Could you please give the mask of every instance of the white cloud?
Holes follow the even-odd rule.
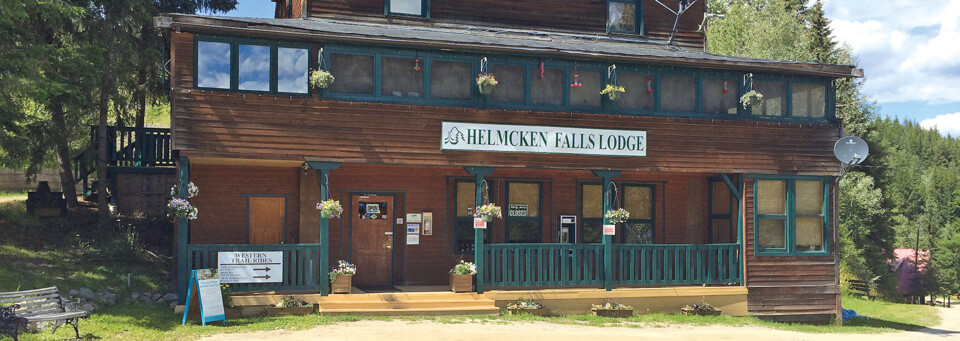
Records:
[[[960,136],[960,112],[940,115],[933,118],[923,120],[919,123],[922,127],[933,130],[938,130],[941,134],[946,135],[948,134],[954,137]]]
[[[930,103],[960,102],[960,92],[952,90],[960,83],[960,0],[917,1],[913,0],[892,0],[880,2],[869,0],[823,0],[827,17],[833,21],[831,27],[837,40],[849,44],[860,59],[860,65],[866,72],[865,91],[881,103],[921,100]]]

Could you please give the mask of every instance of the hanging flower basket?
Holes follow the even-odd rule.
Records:
[[[197,219],[198,210],[186,199],[175,198],[169,201],[167,206],[168,210],[168,216],[179,219],[184,219],[193,220]]]
[[[625,222],[629,219],[630,213],[622,208],[614,210],[610,210],[605,213],[604,218],[606,218],[610,224],[616,224]]]
[[[491,222],[495,216],[497,218],[502,218],[502,211],[501,207],[497,206],[493,203],[489,203],[478,207],[474,213],[474,217],[482,220],[486,222]]]
[[[599,92],[602,95],[607,95],[610,101],[616,101],[621,94],[625,92],[625,88],[623,86],[619,86],[611,84],[606,84],[605,88]]]
[[[331,73],[325,70],[315,70],[311,71],[309,79],[311,86],[316,89],[326,89],[334,82],[335,78]]]
[[[339,201],[331,199],[321,202],[317,203],[317,209],[320,210],[321,218],[327,219],[335,217],[340,218],[343,212],[343,209]]]
[[[763,100],[763,95],[755,90],[751,90],[743,95],[740,100],[744,107],[745,108],[762,104]]]
[[[493,74],[489,73],[479,73],[476,81],[480,94],[487,95],[491,93],[493,89],[498,83]]]
[[[197,186],[192,182],[187,183],[187,196],[188,198],[192,198],[198,195],[199,190]],[[173,197],[177,197],[178,195],[178,187],[179,186],[175,185],[171,187],[171,196]]]

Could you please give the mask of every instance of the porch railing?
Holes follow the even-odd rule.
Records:
[[[305,290],[320,290],[320,280],[326,280],[327,274],[319,269],[319,260],[320,244],[187,244],[186,256],[187,266],[186,271],[193,269],[217,268],[218,264],[217,260],[218,252],[283,251],[283,281],[278,283],[231,284],[233,291]],[[189,278],[189,274],[180,274],[180,278]]]
[[[690,285],[740,283],[739,259],[739,244],[614,244],[614,283],[621,285]]]
[[[740,262],[739,244],[613,244],[613,278],[609,279],[618,286],[651,285],[692,285],[740,283],[739,261]],[[599,287],[605,283],[604,275],[603,244],[532,244],[489,244],[484,247],[484,262],[483,277],[484,285],[490,287]]]

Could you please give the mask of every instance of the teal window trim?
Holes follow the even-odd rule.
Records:
[[[241,197],[245,197],[246,207],[245,211],[246,215],[246,238],[248,245],[250,242],[250,223],[249,219],[250,209],[250,197],[284,197],[284,225],[281,243],[287,243],[288,241],[287,237],[288,233],[289,209],[289,198],[292,196],[288,194],[241,194]]]
[[[281,92],[277,91],[278,75],[278,48],[297,48],[307,50],[308,59],[312,54],[313,49],[311,44],[303,43],[288,42],[217,36],[194,35],[194,54],[193,85],[194,89],[214,91],[227,91],[240,93],[267,94],[301,97],[310,96],[312,92],[308,84],[306,93]],[[197,63],[199,58],[199,52],[198,47],[200,42],[214,42],[230,44],[230,89],[200,87],[199,84]],[[239,89],[239,45],[246,45],[265,46],[270,48],[270,91],[244,90]],[[307,65],[308,79],[310,70],[309,68],[312,63],[308,61]]]
[[[833,177],[757,174],[746,174],[745,177],[753,179],[753,206],[754,212],[759,212],[758,187],[758,181],[765,180],[784,181],[786,186],[786,214],[754,214],[754,239],[756,256],[829,256],[830,236],[830,185],[833,181]],[[796,221],[797,217],[796,210],[796,181],[818,181],[822,183],[822,193],[823,197],[822,214],[823,221],[822,230],[822,238],[823,246],[821,251],[800,251],[796,249]],[[785,248],[763,249],[757,243],[759,232],[759,221],[763,219],[783,219],[785,223]]]
[[[728,219],[730,222],[728,239],[729,237],[730,243],[735,243],[736,241],[735,235],[737,227],[736,226],[736,212],[738,212],[738,207],[739,201],[734,194],[730,191],[730,205],[728,214],[715,214],[714,189],[714,184],[717,183],[725,184],[721,178],[717,177],[710,177],[708,181],[708,243],[715,243],[714,236],[714,219]]]
[[[605,19],[606,17],[605,25],[607,28],[607,33],[617,33],[632,34],[643,35],[645,31],[644,30],[643,10],[644,0],[607,0],[607,4],[605,8],[606,14]],[[609,21],[609,9],[610,3],[616,3],[635,4],[635,27],[633,31],[610,30],[608,25]]]
[[[544,226],[543,222],[544,216],[543,208],[544,204],[544,182],[540,181],[514,180],[507,180],[505,184],[505,194],[504,201],[506,204],[502,206],[504,218],[504,243],[541,243],[543,240],[543,230]],[[538,213],[538,217],[510,217],[508,213],[510,201],[510,184],[514,183],[535,184],[539,186]],[[510,223],[515,221],[526,222],[534,222],[539,226],[537,240],[533,241],[510,241]]]
[[[622,208],[626,202],[625,189],[628,187],[643,187],[650,188],[651,194],[651,219],[629,219],[624,223],[620,223],[621,227],[619,235],[616,239],[621,243],[626,243],[627,236],[625,226],[632,223],[649,223],[651,226],[651,242],[656,245],[657,235],[657,185],[653,184],[629,182],[625,182],[620,185],[618,201],[613,205]],[[586,218],[583,211],[584,193],[584,187],[589,185],[602,186],[603,184],[599,182],[580,182],[579,191],[579,214],[578,218],[581,222],[580,230],[579,243],[583,243],[582,239],[583,233],[583,228],[588,221],[595,223],[599,222],[602,230],[603,219],[602,216],[606,212],[601,212],[601,218]],[[636,212],[631,212],[632,216]]]
[[[785,112],[783,116],[765,116],[753,114],[752,107],[744,108],[740,105],[748,118],[753,120],[766,121],[789,122],[813,124],[834,121],[835,117],[835,93],[832,87],[832,81],[820,80],[779,75],[759,75],[755,74],[753,78],[756,80],[770,82],[783,82],[785,87],[785,93],[784,104],[786,108]],[[793,116],[793,110],[792,101],[793,93],[792,88],[794,83],[823,85],[825,89],[824,117],[820,118],[802,117],[797,117]],[[740,96],[750,90],[749,86],[742,89],[738,95]]]
[[[385,0],[384,2],[385,6],[384,13],[385,16],[396,17],[402,17],[417,18],[430,19],[430,0],[421,0],[421,10],[420,15],[415,15],[404,13],[394,13],[391,9],[391,0]]]
[[[746,92],[741,87],[742,81],[737,79],[736,75],[729,73],[713,73],[705,72],[698,75],[697,88],[698,93],[697,98],[698,102],[697,106],[699,115],[712,118],[737,117],[743,114],[744,109],[742,104],[739,100],[741,95]],[[727,81],[728,90],[733,91],[738,95],[736,100],[738,109],[737,114],[717,113],[706,113],[704,107],[704,98],[703,82],[706,80],[714,80]]]

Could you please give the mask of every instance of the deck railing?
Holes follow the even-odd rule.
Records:
[[[186,271],[195,269],[218,268],[218,252],[283,251],[283,281],[278,283],[266,283],[232,284],[231,289],[235,291],[302,290],[320,290],[320,280],[327,280],[327,274],[319,268],[319,258],[320,244],[188,244],[186,252],[182,254],[186,255],[187,266]],[[181,274],[179,278],[189,278],[189,273]]]
[[[739,244],[613,244],[613,276],[610,280],[618,286],[667,285],[691,285],[740,283],[739,259]],[[531,244],[489,244],[484,247],[484,258],[483,280],[486,287],[600,287],[605,281],[604,275],[603,244]]]

